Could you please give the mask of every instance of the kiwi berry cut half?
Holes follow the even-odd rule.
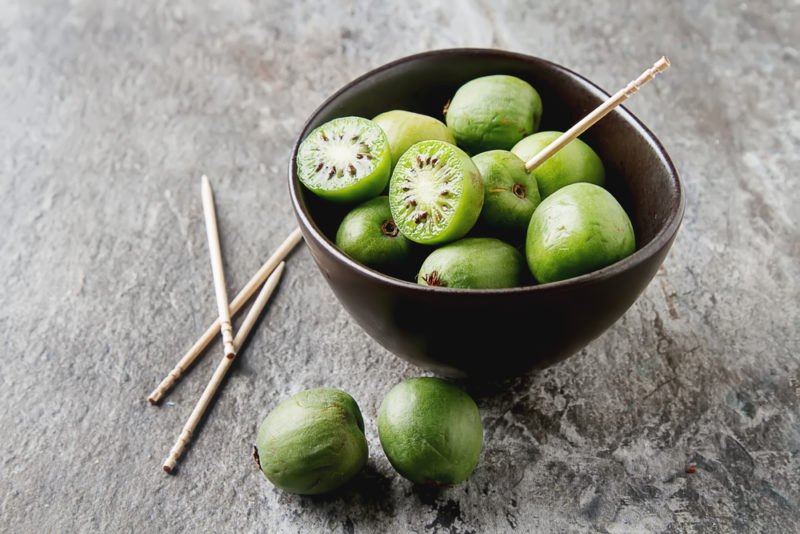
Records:
[[[475,224],[482,208],[484,196],[483,183],[480,173],[471,158],[462,150],[447,142],[429,140],[414,144],[401,156],[396,165],[389,186],[390,207],[393,218],[401,233],[414,242],[430,245],[446,243],[463,237]]]
[[[297,175],[302,184],[313,193],[330,201],[344,203],[357,203],[379,195],[386,186],[389,179],[391,166],[391,153],[387,139],[381,128],[374,122],[364,118],[351,116],[334,119],[314,129],[299,147],[297,157]]]

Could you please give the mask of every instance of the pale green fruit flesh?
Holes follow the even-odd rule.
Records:
[[[464,238],[436,249],[425,260],[421,266],[417,280],[418,284],[455,288],[477,289],[506,288],[519,286],[525,263],[521,254],[513,246],[493,238]]]

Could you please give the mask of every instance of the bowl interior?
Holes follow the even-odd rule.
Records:
[[[332,243],[339,224],[350,207],[326,203],[298,185],[293,161],[300,142],[316,127],[334,118],[349,115],[371,118],[384,111],[400,109],[426,114],[444,121],[443,108],[458,88],[464,83],[476,77],[493,74],[511,74],[527,81],[539,92],[543,102],[543,114],[540,130],[567,130],[609,96],[589,81],[563,67],[538,58],[494,50],[459,49],[429,52],[390,63],[355,80],[331,97],[316,110],[300,133],[292,160],[293,187],[299,195],[300,205],[317,229]],[[665,183],[659,169],[673,166],[653,135],[625,108],[617,108],[581,136],[600,156],[606,168],[606,187],[624,207],[634,225],[638,251],[665,232],[668,221],[674,218],[680,199],[678,178],[672,183]]]

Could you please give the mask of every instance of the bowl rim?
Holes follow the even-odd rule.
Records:
[[[673,163],[659,139],[632,112],[622,105],[616,107],[611,113],[620,113],[648,142],[667,168],[677,195],[664,225],[648,243],[629,256],[610,265],[586,274],[558,281],[510,288],[478,289],[452,288],[422,285],[387,275],[357,262],[342,252],[325,235],[316,224],[301,199],[302,195],[300,182],[296,178],[296,159],[299,146],[303,140],[302,134],[321,111],[341,95],[365,80],[400,65],[432,57],[472,55],[493,56],[533,63],[537,63],[577,79],[604,101],[611,95],[593,82],[570,69],[543,58],[504,50],[485,48],[444,48],[410,55],[389,62],[368,71],[349,82],[329,96],[312,112],[304,123],[294,144],[289,164],[289,187],[292,204],[300,225],[305,229],[304,235],[309,236],[322,248],[340,263],[379,284],[407,291],[416,291],[422,294],[444,294],[491,295],[536,293],[576,288],[605,281],[640,265],[674,239],[682,220],[685,209],[685,189]]]

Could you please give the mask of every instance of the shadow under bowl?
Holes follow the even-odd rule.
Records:
[[[661,265],[678,231],[685,207],[683,186],[669,157],[656,137],[627,109],[618,107],[581,136],[601,157],[608,173],[606,187],[620,202],[632,219],[638,247],[631,256],[600,270],[560,282],[497,290],[469,290],[422,286],[377,272],[350,259],[333,244],[338,225],[349,208],[324,202],[305,189],[298,180],[295,161],[299,144],[316,127],[336,117],[355,115],[369,118],[390,109],[404,109],[443,119],[442,108],[462,84],[474,78],[492,74],[510,74],[528,81],[541,94],[544,110],[540,130],[566,130],[609,97],[593,83],[570,70],[540,58],[490,49],[453,49],[428,52],[400,59],[366,73],[335,93],[311,115],[296,140],[289,167],[289,193],[303,236],[319,269],[341,303],[365,331],[388,350],[411,363],[443,375],[462,378],[505,378],[553,364],[576,353],[620,318],[644,290]]]

